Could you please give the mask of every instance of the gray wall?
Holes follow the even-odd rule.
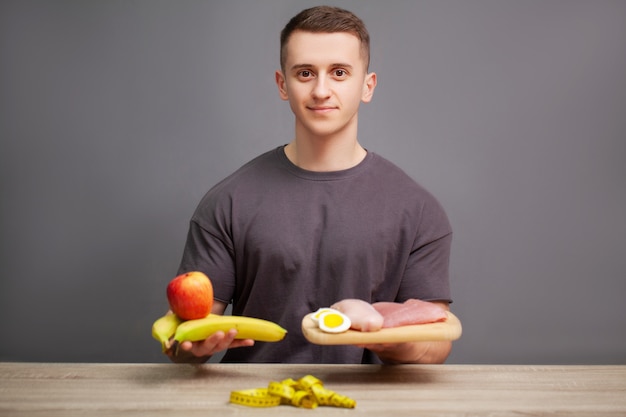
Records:
[[[256,155],[292,139],[292,117],[287,104],[279,99],[272,75],[278,64],[278,32],[294,13],[317,2],[285,0],[259,1],[4,1],[0,3],[0,165],[1,174],[0,360],[41,361],[165,362],[150,334],[150,323],[166,309],[165,286],[177,269],[190,215],[207,188]],[[373,103],[362,107],[360,138],[366,147],[394,161],[441,199],[455,230],[452,265],[453,308],[464,323],[464,336],[456,344],[450,363],[626,363],[626,75],[626,1],[588,0],[505,1],[496,0],[388,1],[358,0],[334,2],[354,11],[366,21],[372,34],[372,68],[380,77]]]

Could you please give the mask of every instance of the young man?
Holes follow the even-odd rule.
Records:
[[[233,302],[233,314],[268,319],[288,329],[287,338],[274,344],[234,339],[237,331],[219,332],[200,342],[184,342],[171,358],[177,362],[204,361],[213,354],[228,349],[222,361],[235,362],[349,363],[441,363],[447,358],[452,345],[448,342],[352,346],[320,346],[309,343],[300,332],[301,320],[306,314],[344,299],[360,299],[368,302],[387,301],[401,302],[413,298],[435,302],[447,309],[450,301],[448,270],[451,229],[444,211],[434,198],[393,164],[362,147],[357,138],[359,102],[370,102],[376,86],[376,74],[369,72],[369,36],[363,22],[351,13],[338,8],[322,6],[305,10],[293,17],[281,33],[281,69],[274,74],[280,97],[288,101],[295,116],[295,138],[287,144],[259,156],[213,187],[201,201],[191,220],[189,233],[179,272],[198,270],[205,272],[213,282],[215,294],[214,313],[223,314],[228,303]]]

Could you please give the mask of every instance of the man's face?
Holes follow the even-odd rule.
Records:
[[[361,101],[370,102],[376,82],[376,77],[374,73],[367,74],[365,58],[361,53],[360,39],[349,33],[315,33],[296,31],[290,36],[286,49],[286,57],[284,69],[276,72],[276,80],[281,98],[290,102],[290,106],[296,117],[296,133],[322,137],[349,132],[356,134],[357,118],[358,109]]]

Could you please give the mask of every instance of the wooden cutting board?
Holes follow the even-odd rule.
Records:
[[[360,344],[379,343],[395,343],[419,341],[450,341],[460,338],[462,331],[461,321],[452,313],[448,311],[446,320],[440,322],[424,324],[403,326],[392,328],[387,328],[372,332],[364,332],[353,330],[349,330],[342,333],[329,333],[322,331],[311,317],[312,313],[305,316],[302,321],[302,330],[306,339],[315,344],[326,345]]]

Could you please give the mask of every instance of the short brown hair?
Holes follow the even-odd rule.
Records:
[[[370,37],[363,21],[351,12],[341,8],[330,6],[318,6],[303,10],[291,19],[283,29],[280,35],[280,63],[283,70],[286,62],[286,45],[292,33],[297,30],[316,33],[324,33],[347,32],[356,36],[361,41],[361,52],[365,58],[366,68],[369,68],[370,52]]]

